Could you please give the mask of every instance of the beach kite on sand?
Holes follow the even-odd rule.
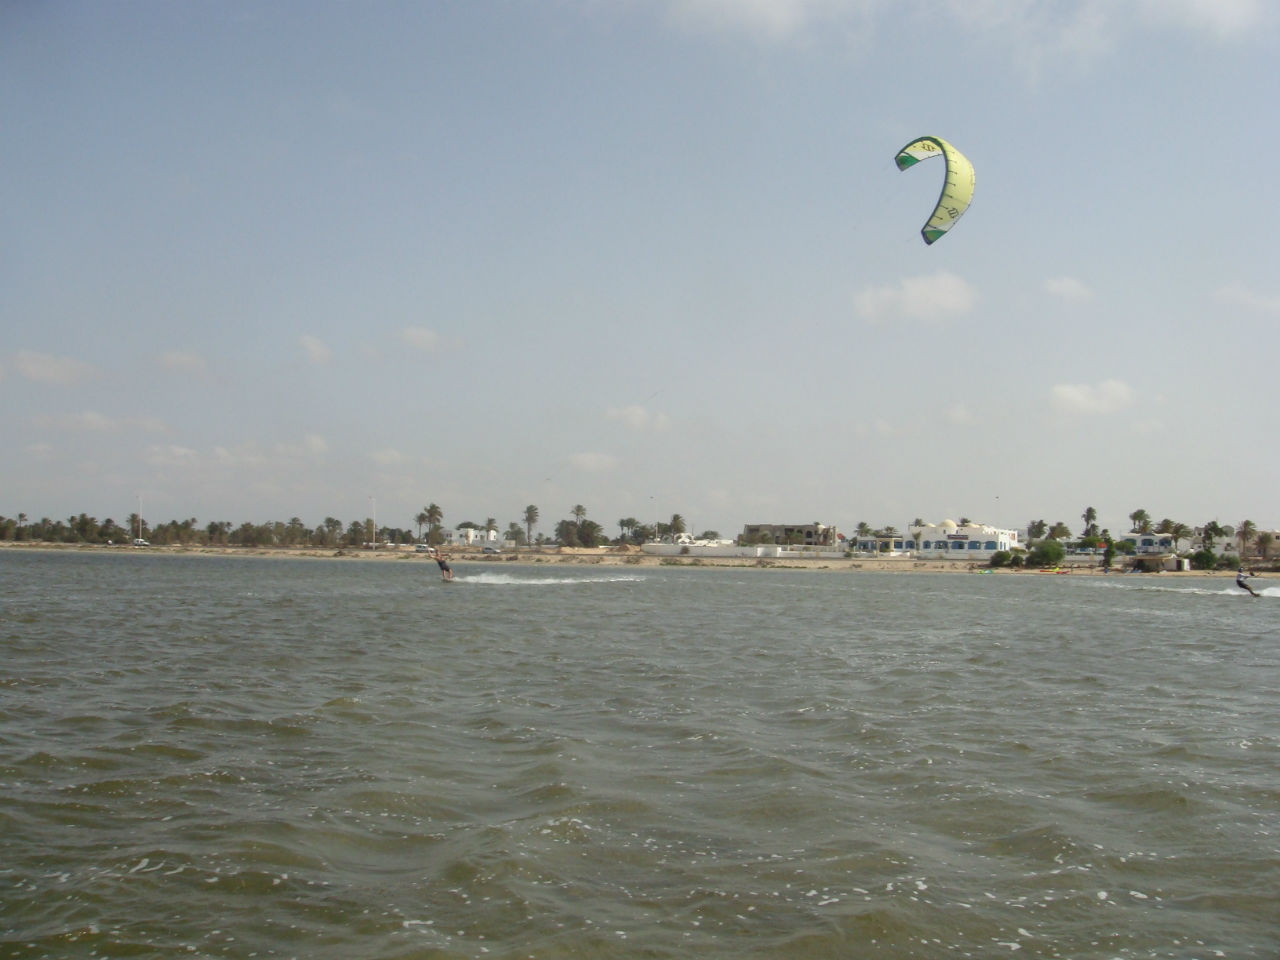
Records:
[[[898,151],[895,162],[900,172],[933,157],[942,157],[945,164],[944,180],[937,204],[921,231],[925,244],[931,244],[946,234],[967,209],[972,199],[975,182],[974,168],[967,158],[946,141],[938,137],[924,136],[911,142]]]

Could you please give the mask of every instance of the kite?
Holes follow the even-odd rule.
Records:
[[[925,244],[932,244],[947,233],[969,206],[974,191],[975,177],[974,169],[968,159],[944,139],[927,136],[916,139],[902,148],[894,159],[900,172],[934,156],[942,156],[945,162],[945,177],[937,205],[921,231]]]

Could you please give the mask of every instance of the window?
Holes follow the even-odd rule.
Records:
[[[992,551],[998,549],[996,541],[986,541],[984,545],[984,549]]]

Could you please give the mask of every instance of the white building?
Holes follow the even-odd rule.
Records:
[[[453,546],[461,545],[472,546],[477,544],[490,545],[497,544],[500,538],[497,530],[488,530],[481,528],[466,527],[456,530],[441,527],[439,532],[444,545]]]
[[[968,523],[962,526],[947,518],[940,524],[928,524],[910,527],[907,548],[912,550],[919,558],[988,561],[997,551],[1009,551],[1022,548],[1018,531],[997,528],[984,524]]]
[[[1112,539],[1118,542],[1128,542],[1134,549],[1135,554],[1143,556],[1168,554],[1174,552],[1174,541],[1172,536],[1168,534],[1146,533],[1138,533],[1128,532]]]

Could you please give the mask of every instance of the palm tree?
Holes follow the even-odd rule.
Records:
[[[1151,532],[1151,523],[1150,516],[1145,509],[1139,508],[1129,515],[1132,525],[1131,532],[1140,533],[1146,533]]]
[[[1240,541],[1241,547],[1240,555],[1243,559],[1248,550],[1248,544],[1253,541],[1257,533],[1256,524],[1252,521],[1247,519],[1242,521],[1237,525],[1236,538]]]
[[[1212,551],[1214,543],[1216,539],[1225,535],[1224,529],[1216,520],[1212,520],[1201,527],[1200,533],[1205,549]]]
[[[1175,553],[1178,552],[1179,541],[1190,538],[1192,531],[1186,525],[1180,522],[1174,522],[1168,531],[1173,540]]]
[[[524,515],[524,522],[526,526],[527,536],[527,540],[529,544],[533,544],[533,536],[532,531],[539,518],[539,513],[538,508],[534,505],[529,505],[525,508]]]
[[[422,540],[422,527],[430,522],[430,519],[426,507],[415,516],[414,520],[418,528],[418,540]]]
[[[1082,537],[1087,537],[1092,535],[1096,535],[1096,526],[1097,512],[1092,506],[1088,506],[1085,510],[1081,517],[1084,522],[1084,529],[1082,533]]]
[[[1274,535],[1270,532],[1265,531],[1257,535],[1256,541],[1260,555],[1264,561],[1269,559],[1269,553],[1274,541]]]
[[[683,517],[678,513],[672,515],[670,523],[671,532],[673,539],[678,537],[682,533],[686,532],[686,525]]]
[[[431,503],[426,507],[427,521],[429,528],[429,533],[428,537],[429,541],[434,542],[437,540],[438,531],[443,519],[443,511],[437,504]]]
[[[571,513],[576,523],[580,525],[586,517],[587,512],[585,506],[578,504],[572,508]]]

